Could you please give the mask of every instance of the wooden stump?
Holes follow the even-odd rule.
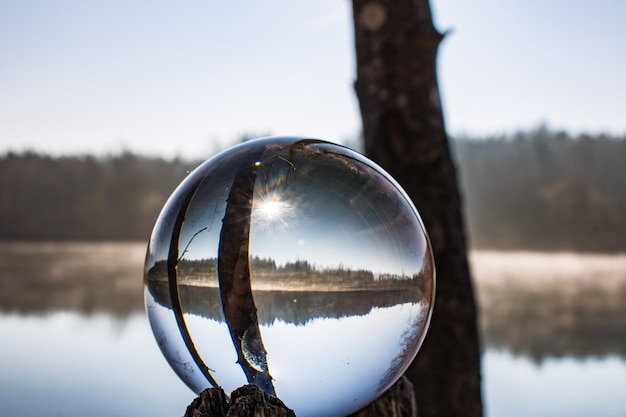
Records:
[[[224,391],[220,388],[209,388],[202,392],[187,408],[184,417],[296,417],[294,412],[285,405],[280,399],[269,395],[253,385],[245,385],[232,392],[231,396],[231,400],[227,401]]]
[[[288,408],[280,399],[267,394],[254,385],[246,385],[233,391],[230,402],[221,388],[210,388],[202,392],[187,408],[184,417],[296,417],[294,411]],[[348,417],[417,417],[417,410],[413,386],[409,380],[404,376],[374,402]]]

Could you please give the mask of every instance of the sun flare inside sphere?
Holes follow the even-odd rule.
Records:
[[[277,222],[285,222],[285,220],[290,214],[293,204],[275,199],[268,199],[268,200],[257,202],[255,205],[253,216],[258,216],[259,222],[267,226]]]

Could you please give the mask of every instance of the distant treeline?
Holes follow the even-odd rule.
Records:
[[[382,274],[363,269],[353,269],[344,266],[330,267],[319,267],[305,260],[298,260],[281,265],[277,265],[275,259],[252,256],[250,260],[250,268],[254,273],[256,282],[267,281],[275,281],[278,276],[281,282],[291,281],[296,282],[302,281],[335,284],[344,282],[355,285],[359,283],[365,284],[372,283],[389,283],[389,289],[393,289],[394,283],[403,285],[402,281],[417,280],[423,279],[423,274],[403,275],[387,273]],[[191,260],[182,259],[176,264],[180,275],[179,279],[182,284],[189,282],[203,282],[216,281],[218,276],[218,262],[216,258],[205,258],[207,259]],[[168,269],[166,260],[157,261],[150,269],[148,276],[155,280],[167,281],[168,277]]]
[[[603,252],[624,251],[626,247],[626,136],[618,137],[581,135],[573,137],[564,132],[553,132],[542,126],[532,131],[520,132],[509,137],[458,140],[454,142],[460,177],[463,185],[468,227],[472,246],[476,248],[546,250],[569,250]]]
[[[179,183],[197,164],[180,160],[167,161],[162,159],[141,157],[127,152],[120,155],[103,158],[89,156],[56,158],[29,152],[21,154],[10,153],[0,158],[0,238],[6,240],[147,240],[160,210],[169,195]]]
[[[626,251],[626,137],[572,135],[541,128],[501,137],[455,139],[453,143],[463,189],[470,241],[473,248],[547,250]],[[127,152],[117,155],[99,158],[88,156],[52,157],[33,152],[9,153],[0,157],[0,240],[147,240],[160,209],[170,194],[180,182],[201,161],[169,160],[139,156]]]

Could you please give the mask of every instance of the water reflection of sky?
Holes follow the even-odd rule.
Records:
[[[0,291],[0,335],[0,415],[15,417],[49,416],[80,417],[89,416],[168,417],[180,415],[195,396],[175,375],[159,351],[142,309],[140,275],[145,244],[55,243],[40,244],[0,244],[0,278],[8,291]],[[623,416],[626,409],[626,353],[624,346],[626,279],[626,258],[623,254],[603,255],[474,252],[472,258],[481,309],[488,321],[483,358],[483,390],[487,417],[531,416]],[[107,311],[97,315],[92,311]]]
[[[158,350],[143,313],[131,316],[124,320],[106,315],[85,316],[78,313],[56,313],[46,316],[0,315],[0,327],[3,337],[0,347],[1,368],[0,377],[0,415],[15,417],[50,416],[76,417],[121,415],[131,417],[168,417],[180,415],[195,396],[173,373]],[[538,365],[528,358],[515,356],[505,351],[486,350],[483,357],[485,403],[488,417],[545,416],[562,417],[591,416],[616,417],[625,415],[626,401],[623,390],[626,385],[626,360],[616,357],[576,359],[571,358],[547,359]]]
[[[483,357],[483,380],[486,397],[486,408],[490,417],[504,416],[509,417],[545,416],[582,417],[592,416],[613,417],[624,416],[626,411],[626,395],[624,395],[626,384],[626,360],[614,356],[581,359],[567,358],[547,358],[539,366],[526,357],[516,357],[506,351],[488,350]]]
[[[144,313],[136,314],[123,320],[106,315],[83,316],[77,313],[56,313],[45,316],[0,315],[0,329],[2,336],[0,347],[0,415],[15,417],[50,416],[79,417],[109,417],[113,415],[147,417],[183,415],[185,406],[196,396],[179,382],[164,360],[155,343]]]

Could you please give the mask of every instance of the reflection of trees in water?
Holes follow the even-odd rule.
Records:
[[[279,320],[298,325],[305,325],[308,321],[318,318],[339,318],[353,316],[362,316],[371,312],[373,308],[391,307],[400,304],[415,302],[415,294],[407,291],[370,291],[255,291],[254,295],[259,323],[263,325],[272,324],[275,320]],[[219,321],[224,321],[224,319],[218,288],[181,285],[180,290],[181,304],[185,313],[196,315]],[[172,308],[167,288],[167,283],[154,281],[149,287],[150,291],[156,302],[167,308]]]
[[[145,257],[145,244],[114,242],[48,242],[44,243],[26,242],[0,242],[0,312],[27,314],[43,314],[55,311],[73,311],[85,314],[106,313],[122,318],[144,309],[141,282],[143,261]]]
[[[527,355],[540,362],[545,357],[575,356],[580,357],[615,355],[626,357],[626,306],[623,302],[626,298],[626,283],[616,293],[608,294],[602,290],[592,291],[581,291],[575,296],[569,296],[554,290],[543,291],[535,289],[509,289],[504,288],[484,290],[489,293],[490,301],[482,303],[483,326],[487,347],[507,349],[516,354]],[[621,302],[611,302],[615,298],[619,298]]]
[[[606,273],[580,268],[580,278],[554,278],[558,270],[548,271],[545,277],[537,276],[527,263],[516,263],[507,270],[499,269],[486,276],[485,266],[487,259],[474,256],[473,262],[483,321],[485,347],[510,350],[539,360],[549,356],[572,356],[581,357],[615,355],[626,357],[626,268],[607,257],[593,256],[613,270],[609,280]],[[88,314],[98,312],[123,317],[143,311],[141,278],[145,243],[1,243],[0,248],[0,310],[5,313],[38,314],[62,310],[67,310]],[[259,321],[266,326],[277,316],[289,323],[304,324],[310,317],[321,317],[318,306],[331,306],[338,316],[346,314],[367,314],[372,304],[365,293],[270,291],[255,291],[255,299],[259,304]],[[184,306],[197,305],[199,310],[208,309],[213,316],[222,320],[217,288],[205,288],[200,292],[182,289]],[[402,301],[402,292],[391,291],[378,298],[380,306],[390,306]],[[157,298],[167,307],[166,282],[155,284]],[[544,255],[546,264],[554,264],[555,255]],[[515,285],[511,281],[511,270],[516,272]],[[494,258],[501,259],[505,254],[495,254]],[[563,286],[559,282],[571,282]]]
[[[539,361],[547,357],[575,356],[580,358],[596,356],[617,355],[626,357],[626,267],[626,257],[601,255],[522,253],[501,253],[479,252],[472,255],[482,315],[484,338],[488,348],[506,349],[516,354],[525,355]]]

